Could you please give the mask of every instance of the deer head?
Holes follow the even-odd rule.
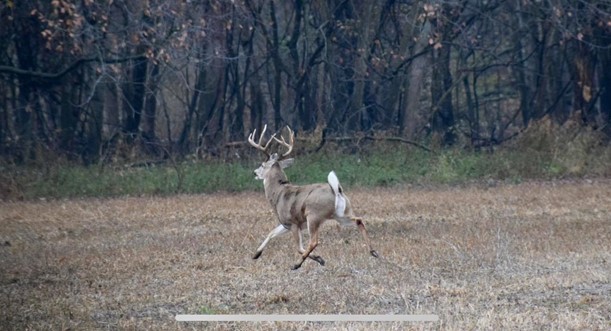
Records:
[[[292,151],[294,144],[294,133],[287,125],[287,129],[289,133],[289,141],[287,142],[282,135],[280,141],[274,133],[264,146],[262,143],[267,127],[265,124],[257,143],[256,141],[255,143],[256,129],[248,136],[248,141],[251,145],[264,153],[267,157],[266,161],[262,162],[261,166],[254,171],[257,179],[264,180],[277,163],[280,169],[281,170],[286,168],[292,164],[294,160],[293,158],[286,158]],[[275,141],[286,147],[287,151],[280,156],[276,153],[270,153],[269,149],[271,141]]]

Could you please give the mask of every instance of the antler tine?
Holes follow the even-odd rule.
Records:
[[[267,129],[267,125],[264,125],[264,127],[259,138],[258,142],[255,142],[254,139],[256,135],[256,129],[254,129],[252,133],[248,135],[248,142],[254,147],[260,150],[268,156],[270,156],[270,153],[268,152],[268,148],[272,140],[276,139],[275,134],[271,136],[267,143],[266,143],[264,147],[262,144],[263,138]]]
[[[277,139],[275,136],[272,138],[282,145],[288,148],[287,152],[285,152],[281,157],[285,157],[289,155],[292,151],[294,144],[294,133],[288,125],[287,129],[289,133],[289,140],[288,144],[282,135],[281,136],[281,140]]]

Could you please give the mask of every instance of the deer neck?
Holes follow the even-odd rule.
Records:
[[[264,180],[264,186],[265,194],[267,198],[274,207],[276,205],[281,194],[285,189],[286,185],[290,184],[286,175],[277,162],[275,163],[269,171],[267,175]]]

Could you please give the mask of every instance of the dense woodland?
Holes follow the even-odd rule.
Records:
[[[57,155],[85,163],[132,157],[222,156],[225,149],[242,143],[250,130],[269,124],[275,131],[288,124],[302,137],[318,135],[327,139],[363,136],[390,137],[437,147],[458,146],[478,147],[502,144],[545,116],[560,124],[569,119],[611,137],[611,5],[608,0],[468,0],[292,1],[270,0],[201,1],[193,0],[0,0],[0,157],[19,163]]]

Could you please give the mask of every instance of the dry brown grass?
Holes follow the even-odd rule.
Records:
[[[0,203],[0,329],[193,329],[322,329],[326,330],[385,329],[611,329],[611,181],[605,180],[560,182],[534,182],[516,185],[358,190],[349,192],[357,212],[367,220],[369,232],[381,258],[370,257],[355,228],[339,231],[326,224],[321,234],[323,242],[315,251],[328,261],[324,268],[310,260],[298,271],[289,270],[298,256],[290,236],[274,239],[258,261],[250,257],[264,236],[277,224],[261,192],[253,193],[178,196],[170,198],[136,198]],[[399,314],[438,314],[439,323],[196,323],[174,322],[174,315],[202,313]]]

